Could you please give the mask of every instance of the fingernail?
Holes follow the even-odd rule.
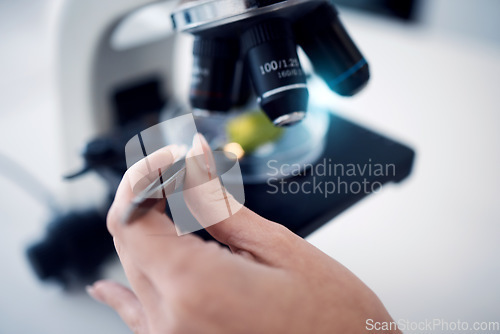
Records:
[[[87,293],[92,297],[94,298],[95,292],[95,288],[91,285],[87,285],[85,288]]]
[[[212,175],[215,171],[215,164],[211,149],[208,143],[203,135],[197,132],[193,138],[193,148],[192,152],[193,156],[201,170],[206,171]]]
[[[188,152],[186,156],[186,164],[189,164],[190,166],[194,166],[195,169],[197,169],[205,174],[207,171],[207,167],[205,163],[205,160],[202,148],[201,147],[201,142],[199,138],[196,135],[193,137],[193,141],[192,146]]]
[[[192,146],[192,150],[194,155],[198,155],[203,154],[203,150],[201,136],[199,133],[196,133],[193,137]]]
[[[178,156],[175,157],[175,159],[176,161],[182,158],[186,155],[188,150],[188,146],[184,144],[179,146],[178,147]]]
[[[93,285],[87,285],[85,288],[87,293],[94,299],[100,302],[102,302],[102,300],[97,292],[97,291]]]
[[[118,242],[115,237],[113,237],[113,241],[115,249],[118,255],[119,257],[120,255],[120,247],[118,243]]]
[[[178,158],[180,153],[180,147],[178,145],[174,144],[169,146],[170,151],[173,157],[173,159],[175,162]]]
[[[195,134],[197,135],[200,140],[202,146],[205,152],[205,150],[210,150],[210,147],[207,141],[206,142],[206,138],[200,133]]]
[[[206,158],[209,171],[210,172],[214,174],[216,173],[216,166],[214,156],[211,148],[205,137],[201,134],[199,134],[204,154]]]

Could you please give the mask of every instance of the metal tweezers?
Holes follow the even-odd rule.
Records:
[[[185,159],[181,159],[162,173],[159,169],[159,176],[138,195],[133,199],[123,217],[122,222],[124,224],[128,224],[141,217],[145,214],[159,202],[166,200],[167,197],[173,193],[183,185],[186,172]],[[162,193],[162,197],[157,197],[160,192]],[[173,189],[168,187],[173,184]]]

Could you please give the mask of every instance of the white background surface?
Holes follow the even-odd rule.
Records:
[[[495,33],[484,27],[473,28],[465,34],[459,34],[463,28],[453,29],[456,19],[447,21],[435,18],[423,26],[412,26],[344,11],[343,19],[371,65],[372,79],[366,90],[355,99],[345,100],[320,90],[313,92],[335,107],[340,114],[406,143],[418,151],[412,177],[400,185],[385,187],[380,193],[370,196],[310,236],[308,240],[351,269],[379,295],[395,319],[418,320],[440,318],[450,321],[500,321],[500,208],[499,204],[500,168],[500,97],[498,79],[500,75],[500,44]],[[49,188],[58,190],[58,148],[50,48],[51,38],[50,26],[51,18],[48,2],[0,2],[0,153],[14,158],[41,178]],[[24,257],[25,246],[42,235],[49,212],[16,186],[0,173],[0,333],[122,333],[128,331],[112,311],[92,301],[84,294],[65,294],[55,286],[42,284],[36,280]],[[446,1],[437,1],[436,7],[442,12]],[[477,23],[481,14],[472,13]]]

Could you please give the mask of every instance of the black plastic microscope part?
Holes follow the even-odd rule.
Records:
[[[237,63],[234,83],[233,90],[233,107],[240,108],[246,106],[249,102],[252,96],[253,92],[251,85],[250,78],[248,72],[248,68],[245,63],[241,58]]]
[[[365,59],[345,29],[341,21],[339,20],[337,10],[331,5],[325,2],[313,11],[297,21],[294,27],[296,37],[298,43],[303,49],[311,61],[315,71],[328,85],[330,89],[343,96],[352,96],[361,90],[367,83],[370,77],[368,65]]]
[[[140,121],[146,114],[156,114],[164,107],[167,100],[163,92],[163,84],[160,75],[154,74],[150,76],[130,81],[116,87],[111,94],[111,101],[114,112],[114,116],[119,126],[124,126],[130,123]]]
[[[419,8],[420,0],[358,0],[354,1],[350,0],[335,0],[336,5],[347,6],[360,10],[373,13],[408,21],[413,21],[418,20]]]
[[[256,0],[257,6],[259,7],[263,7],[275,4],[281,2],[282,2],[286,0]]]
[[[193,64],[190,94],[190,101],[193,108],[212,111],[227,111],[233,106],[233,90],[235,75],[235,71],[239,55],[239,43],[237,39],[210,38],[196,35],[193,47]]]
[[[126,171],[126,167],[125,154],[123,149],[124,145],[124,140],[128,137],[124,134],[130,134],[132,137],[134,132],[130,132],[126,131],[127,127],[123,127],[122,132],[125,136],[109,135],[111,136],[101,137],[97,138],[87,143],[81,154],[84,159],[84,165],[82,169],[71,174],[65,176],[65,180],[71,180],[92,171],[97,172],[108,184],[108,189],[116,189],[121,179],[120,175]]]
[[[106,228],[105,214],[101,214],[93,210],[85,212],[73,212],[56,218],[48,226],[45,239],[27,248],[27,256],[39,279],[44,280],[54,280],[66,285],[76,280],[86,284],[91,283],[98,276],[98,269],[113,253],[114,248],[112,239]]]
[[[278,121],[284,116],[296,112],[306,113],[309,95],[306,86],[306,79],[298,58],[297,49],[291,24],[288,20],[276,18],[266,20],[256,24],[244,32],[241,39],[243,52],[246,58],[247,65],[252,83],[259,100],[259,105],[275,125],[282,126]],[[286,125],[291,125],[293,122],[287,122]],[[302,120],[296,119],[294,122]]]

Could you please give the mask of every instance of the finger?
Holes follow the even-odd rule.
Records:
[[[159,293],[148,277],[132,259],[128,254],[126,249],[123,249],[115,238],[113,238],[116,250],[127,278],[133,290],[143,306],[147,309],[151,306],[153,306],[157,304],[159,297]]]
[[[119,238],[119,234],[126,230],[120,223],[124,214],[130,206],[132,201],[138,193],[135,193],[143,188],[143,183],[154,181],[158,176],[159,171],[163,172],[171,166],[178,154],[178,149],[176,145],[170,145],[152,153],[147,157],[141,160],[129,168],[125,174],[118,188],[112,205],[108,213],[107,222],[108,220],[108,228],[111,234]],[[154,230],[160,227],[170,225],[165,223],[170,221],[166,216],[164,210],[166,204],[162,201],[156,205],[147,213],[155,217],[164,216],[155,224],[148,224]],[[155,222],[155,219],[149,219],[146,221]],[[131,227],[137,224],[130,224]],[[150,172],[154,170],[158,170],[155,172]]]
[[[160,202],[142,216],[139,221],[135,221],[126,226],[122,224],[122,218],[135,196],[133,182],[140,182],[141,178],[148,178],[148,169],[162,165],[166,167],[172,164],[174,157],[170,151],[171,147],[166,147],[151,154],[146,163],[144,159],[135,164],[127,170],[118,188],[113,202],[107,216],[107,223],[108,229],[115,239],[120,245],[120,247],[129,249],[128,254],[134,254],[133,250],[138,250],[145,249],[152,235],[175,235],[175,231],[170,220],[164,213],[164,204]]]
[[[164,203],[159,203],[153,210],[149,210],[137,220],[127,225],[122,224],[123,214],[130,205],[135,196],[130,183],[131,179],[128,175],[144,175],[143,169],[146,164],[136,164],[129,169],[119,185],[114,201],[109,211],[107,219],[108,229],[122,249],[125,251],[121,258],[133,264],[150,278],[152,272],[167,271],[183,261],[179,257],[186,257],[191,243],[202,241],[194,236],[178,237],[173,223],[164,213]],[[170,153],[170,146],[152,153],[149,160],[150,166],[168,166],[174,161],[174,155]]]
[[[118,208],[125,205],[118,201],[127,201],[126,197],[131,195],[124,192],[130,188],[126,185],[124,186],[120,185],[116,195],[115,201],[116,205],[108,214],[107,224],[110,231],[120,248],[120,258],[123,263],[132,263],[150,278],[155,273],[162,272],[160,273],[165,274],[175,270],[177,265],[182,262],[195,250],[190,247],[196,243],[202,243],[201,239],[191,235],[179,237],[171,220],[163,213],[161,213],[157,210],[151,210],[137,220],[128,225],[123,225],[118,217],[120,213]],[[125,178],[122,182],[126,182]]]
[[[96,300],[107,305],[116,311],[121,318],[134,333],[144,334],[148,333],[147,323],[145,314],[141,304],[133,292],[129,289],[113,281],[102,280],[95,283],[91,286],[87,287],[87,291],[90,296]]]
[[[208,148],[208,145],[201,135],[196,135],[193,139],[193,146],[186,156],[186,173],[183,194],[184,199],[188,207],[202,227],[207,227],[217,223],[229,217],[234,213],[241,209],[242,205],[235,200],[223,187],[218,177],[214,158],[211,151],[204,153],[202,147],[202,141]],[[174,222],[179,230],[184,233],[193,231],[188,228],[184,231],[182,224],[184,223],[182,217],[176,217]]]
[[[187,155],[192,156],[201,152],[203,159],[199,158],[200,155],[194,156],[198,159],[186,159],[186,184],[188,189],[184,191],[184,197],[187,205],[193,215],[206,230],[217,240],[229,246],[236,254],[240,250],[248,252],[259,261],[278,266],[285,264],[298,244],[303,240],[281,225],[263,218],[245,207],[226,191],[216,176],[216,171],[213,163],[214,159],[210,148],[203,136],[198,134],[193,141],[193,148]]]
[[[138,195],[143,191],[164,172],[180,157],[182,149],[179,145],[169,145],[158,150],[140,160],[128,169],[126,175],[128,177],[130,185],[134,194]],[[162,198],[162,191],[160,190],[156,193],[151,195],[152,198]]]

